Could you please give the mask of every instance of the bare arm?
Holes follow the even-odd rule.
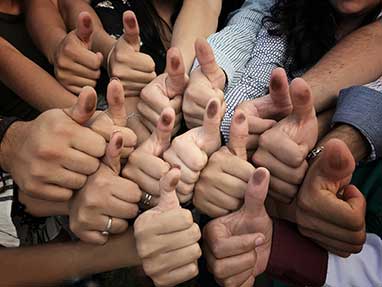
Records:
[[[322,58],[317,64],[306,73],[303,77],[309,84],[312,89],[315,100],[315,108],[318,113],[334,105],[340,90],[352,86],[366,84],[375,80],[382,74],[382,24],[380,20],[361,28],[351,34],[345,38]]]
[[[171,46],[177,47],[181,50],[186,68],[186,72],[190,70],[195,57],[194,44],[195,40],[200,37],[205,38],[216,31],[218,23],[218,19],[221,11],[222,1],[220,0],[185,0],[179,15],[175,23],[173,31]],[[199,21],[194,21],[196,16]]]
[[[69,279],[125,267],[135,266],[141,263],[136,251],[134,235],[131,227],[128,232],[119,236],[110,237],[109,241],[104,245],[95,245],[79,242],[56,244],[50,244],[32,247],[18,248],[0,249],[0,254],[3,263],[0,271],[1,281],[4,286],[25,286],[27,285],[40,286],[57,283]]]
[[[40,111],[44,111],[53,108],[64,107],[68,107],[74,104],[76,100],[75,96],[66,90],[53,78],[46,72],[37,65],[25,57],[16,49],[6,41],[0,37],[0,77],[2,82],[12,90],[21,98]]]
[[[45,1],[35,0],[24,1],[26,8],[26,23],[28,30],[32,37],[36,46],[41,50],[48,59],[50,63],[53,63],[54,55],[57,47],[67,34],[65,26],[58,9],[57,0],[49,0]]]
[[[116,40],[111,37],[104,29],[102,24],[98,16],[87,0],[58,0],[58,4],[60,11],[68,30],[72,30],[76,28],[77,19],[79,14],[84,11],[88,12],[91,16],[94,29],[92,42],[92,46],[91,48],[93,52],[101,52],[103,56],[103,66],[106,67],[106,63],[107,57],[112,47]]]

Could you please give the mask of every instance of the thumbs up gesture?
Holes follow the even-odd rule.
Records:
[[[160,195],[159,180],[170,170],[170,165],[161,158],[165,150],[170,146],[171,140],[171,135],[174,127],[175,117],[175,112],[171,107],[167,107],[162,111],[156,128],[149,138],[142,144],[129,156],[128,161],[122,171],[122,175],[138,184],[138,185],[144,193],[142,201],[145,205],[141,207],[144,209],[157,205]],[[143,199],[149,195],[150,200],[146,201]]]
[[[112,49],[109,53],[107,67],[110,77],[116,77],[120,79],[123,85],[124,93],[125,97],[138,97],[143,88],[156,77],[155,70],[155,63],[149,55],[140,52],[140,33],[138,23],[135,14],[131,11],[126,11],[123,15],[124,34],[119,38]]]
[[[58,46],[54,54],[53,61],[55,75],[58,81],[68,90],[75,94],[79,94],[84,86],[95,87],[97,81],[100,76],[100,68],[103,60],[102,53],[95,53],[91,51],[93,28],[91,17],[86,11],[79,14],[76,29],[67,34],[67,35]]]
[[[85,184],[87,176],[95,172],[99,166],[98,158],[104,156],[106,144],[104,138],[85,126],[86,122],[93,116],[96,106],[96,93],[90,88],[85,88],[79,96],[76,104],[64,110],[58,109],[52,109],[43,113],[33,121],[27,122],[15,122],[8,130],[6,136],[2,142],[0,159],[2,169],[12,174],[13,178],[23,192],[30,196],[43,200],[60,201],[67,201],[72,195],[74,189],[79,189]]]
[[[365,199],[360,191],[354,185],[348,185],[355,167],[354,158],[343,141],[332,139],[325,144],[322,152],[310,167],[298,194],[297,201],[297,206],[296,219],[300,232],[304,235],[311,238],[327,250],[341,256],[346,257],[353,253],[357,253],[361,251],[365,238],[365,214],[366,204]]]
[[[181,111],[182,99],[184,91],[188,82],[188,77],[185,73],[185,68],[182,56],[178,48],[170,48],[167,53],[166,73],[160,75],[150,83],[141,91],[140,100],[137,106],[138,110],[143,117],[142,122],[150,131],[154,130],[157,124],[160,114],[165,107],[171,107],[176,111],[175,126],[173,133],[174,134],[179,131],[182,117]]]
[[[193,203],[198,210],[213,218],[222,216],[239,209],[242,205],[244,196],[249,180],[255,169],[247,160],[247,152],[246,147],[248,139],[248,123],[247,118],[244,112],[237,110],[234,115],[231,125],[230,132],[230,140],[228,146],[224,146],[212,155],[209,160],[207,165],[201,173],[200,178],[195,187],[195,194],[193,198]]]
[[[160,181],[160,197],[158,205],[140,215],[135,221],[134,228],[137,250],[142,262],[145,273],[153,280],[156,286],[175,286],[194,277],[198,274],[198,267],[197,260],[201,255],[201,251],[198,242],[201,236],[199,228],[197,224],[193,222],[192,214],[189,210],[181,208],[175,192],[175,188],[180,178],[180,170],[177,168],[172,168]]]
[[[225,110],[224,94],[223,91],[226,80],[225,72],[217,65],[212,49],[206,40],[202,39],[198,39],[195,43],[196,58],[199,62],[200,66],[191,73],[189,84],[185,92],[183,103],[183,111],[185,120],[188,128],[191,128],[201,126],[203,122],[204,111],[210,99],[217,99],[222,106],[221,113],[221,118],[224,114]]]
[[[303,79],[299,78],[293,80],[290,86],[290,92],[293,108],[293,112],[259,137],[259,146],[252,159],[256,167],[265,167],[271,172],[270,195],[281,202],[290,203],[295,196],[298,190],[298,186],[302,181],[305,175],[308,165],[305,159],[308,153],[314,146],[317,140],[318,134],[318,127],[317,120],[313,104],[313,97],[310,88]]]
[[[128,227],[127,219],[136,217],[138,210],[138,203],[141,197],[141,192],[135,183],[119,176],[120,168],[120,156],[122,152],[123,144],[123,137],[121,132],[115,132],[111,137],[110,141],[107,147],[103,162],[95,173],[89,176],[86,183],[83,188],[76,193],[69,205],[70,230],[84,242],[99,244],[104,244],[108,239],[107,235],[102,234],[103,230],[111,234],[118,234],[124,232]]]
[[[245,195],[244,203],[240,210],[222,217],[213,220],[207,224],[203,231],[203,237],[205,241],[204,252],[208,268],[213,274],[217,282],[222,286],[253,286],[256,276],[264,272],[268,263],[271,249],[272,237],[272,222],[265,209],[264,202],[267,195],[269,180],[269,172],[263,168],[259,168],[252,175],[247,188]]]
[[[164,152],[163,156],[164,160],[172,165],[176,165],[181,167],[181,177],[176,189],[179,198],[182,204],[188,201],[192,198],[195,183],[198,181],[201,170],[206,166],[209,156],[221,147],[220,127],[221,117],[221,104],[219,100],[215,99],[211,99],[208,103],[205,111],[203,125],[200,127],[194,128],[179,136],[173,140],[169,149]]]

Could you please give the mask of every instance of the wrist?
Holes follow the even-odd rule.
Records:
[[[107,64],[107,60],[110,53],[115,44],[116,44],[117,40],[112,37],[108,34],[106,32],[103,28],[97,28],[93,33],[93,38],[91,46],[91,51],[95,53],[100,52],[103,56],[103,61],[102,66],[106,69],[108,69]]]
[[[17,146],[20,141],[19,139],[20,135],[25,135],[22,131],[27,123],[19,121],[17,118],[7,118],[9,119],[4,119],[0,121],[0,166],[4,171],[11,172],[11,161],[14,156],[14,152],[17,151]]]
[[[57,34],[57,36],[52,40],[52,44],[50,45],[49,46],[46,53],[46,56],[48,60],[51,65],[54,65],[55,61],[56,55],[61,44],[64,40],[66,38],[67,34],[66,32],[62,31],[62,32]]]

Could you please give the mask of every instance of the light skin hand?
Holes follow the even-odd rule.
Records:
[[[194,187],[199,178],[201,170],[206,166],[209,156],[214,152],[220,148],[221,144],[220,130],[221,114],[221,103],[216,99],[211,99],[209,102],[205,111],[203,125],[200,127],[194,128],[179,136],[174,139],[169,149],[164,152],[163,157],[165,161],[172,165],[177,165],[181,167],[181,177],[176,189],[180,202],[184,203],[192,199]]]
[[[161,113],[165,107],[171,107],[176,111],[175,127],[172,134],[176,134],[180,128],[182,118],[182,114],[181,110],[183,94],[188,82],[188,77],[185,73],[185,67],[183,62],[183,58],[178,48],[170,48],[167,53],[166,73],[160,75],[150,83],[141,91],[140,100],[137,106],[138,110],[143,117],[142,122],[151,132],[155,129]]]
[[[67,35],[58,46],[55,52],[53,61],[56,78],[65,88],[75,94],[79,94],[84,86],[89,86],[94,88],[98,79],[100,76],[100,69],[103,59],[102,53],[94,53],[90,50],[92,41],[93,26],[90,16],[86,11],[79,14],[78,19],[77,28],[69,33]]]
[[[187,127],[192,128],[200,126],[203,124],[203,118],[205,109],[210,99],[217,99],[222,106],[221,117],[223,117],[225,110],[224,94],[223,91],[226,80],[225,72],[217,65],[212,49],[205,39],[197,39],[195,46],[196,58],[198,59],[200,66],[191,73],[190,80],[185,92],[182,108]]]
[[[366,202],[361,192],[354,185],[348,185],[355,167],[354,159],[344,142],[337,139],[331,139],[324,146],[324,150],[310,167],[298,194],[297,200],[296,221],[302,234],[312,239],[329,251],[342,257],[346,257],[353,253],[357,253],[361,251],[366,236],[365,231],[365,216]]]
[[[110,234],[117,234],[125,232],[128,227],[127,219],[136,217],[138,210],[138,203],[141,197],[141,192],[138,186],[133,182],[119,176],[120,168],[120,158],[123,146],[123,138],[121,132],[115,132],[111,137],[110,142],[107,147],[106,153],[99,168],[94,174],[89,176],[85,185],[82,189],[77,192],[69,204],[69,210],[70,228],[73,233],[84,242],[99,244],[105,244],[109,238],[100,233],[104,231],[110,216],[112,219],[112,225],[110,229]]]
[[[263,168],[259,168],[254,172],[249,182],[245,197],[244,203],[241,209],[228,215],[215,219],[207,224],[203,231],[203,237],[205,241],[203,248],[209,271],[213,273],[217,282],[222,286],[253,286],[256,277],[265,271],[270,255],[273,229],[272,222],[265,209],[264,205],[264,201],[267,195],[269,180],[269,172]]]
[[[262,134],[259,140],[259,147],[254,154],[252,159],[256,167],[265,167],[270,171],[271,175],[270,190],[269,195],[284,203],[290,203],[295,197],[298,190],[298,186],[302,181],[305,175],[308,165],[305,159],[308,153],[314,146],[317,140],[318,134],[318,126],[313,103],[313,97],[309,87],[303,79],[294,79],[290,86],[290,92],[293,108],[293,110],[291,114],[279,122],[273,127]]]
[[[221,148],[211,156],[206,167],[202,171],[200,178],[195,187],[195,194],[193,198],[194,206],[203,213],[213,218],[220,217],[237,210],[242,206],[244,196],[249,180],[255,169],[247,160],[246,146],[248,139],[248,123],[246,115],[242,111],[237,110],[234,115],[231,125],[230,132],[230,140],[227,146]]]
[[[58,109],[53,109],[43,113],[33,121],[27,122],[16,122],[8,130],[1,144],[1,165],[3,169],[11,173],[13,178],[23,192],[33,197],[44,200],[61,201],[67,201],[72,195],[74,189],[79,189],[85,184],[87,176],[95,172],[99,166],[98,158],[104,156],[106,145],[104,138],[83,125],[91,118],[95,111],[96,103],[96,93],[89,93],[86,88],[80,95],[76,104],[72,107],[64,110]]]
[[[167,150],[171,143],[171,134],[173,130],[175,119],[175,112],[171,107],[167,107],[162,111],[156,128],[150,137],[130,155],[127,163],[122,171],[122,176],[131,180],[138,184],[142,191],[152,195],[152,198],[150,202],[152,206],[156,206],[159,200],[160,195],[159,180],[170,170],[170,165],[161,158],[165,150]]]
[[[198,274],[198,267],[197,260],[201,255],[201,251],[198,242],[201,235],[198,225],[194,222],[190,211],[180,207],[175,190],[180,177],[180,170],[177,168],[172,168],[160,181],[160,199],[158,205],[140,215],[135,222],[134,227],[137,249],[145,272],[154,282],[155,286],[175,286],[194,277]]]
[[[107,88],[107,95],[108,109],[105,111],[97,111],[91,119],[86,123],[90,128],[102,136],[103,136],[106,141],[110,141],[110,135],[117,130],[121,132],[124,140],[124,146],[121,157],[125,160],[133,150],[137,142],[137,137],[133,131],[126,127],[127,123],[127,116],[125,108],[125,98],[124,98],[122,85],[119,81],[114,79],[109,84]],[[88,88],[88,93],[95,93],[94,89]]]
[[[135,14],[131,11],[126,11],[123,15],[124,34],[119,38],[111,52],[108,70],[110,73],[110,77],[116,77],[120,79],[123,85],[125,97],[138,97],[142,89],[156,77],[155,70],[155,64],[152,58],[148,55],[140,52],[140,34],[137,20]]]
[[[269,89],[270,91],[269,95],[249,101],[242,102],[237,108],[245,112],[248,118],[249,128],[249,139],[247,145],[248,154],[252,155],[255,151],[257,149],[260,135],[272,127],[273,127],[277,120],[280,120],[290,114],[293,109],[289,93],[289,86],[287,76],[283,68],[277,68],[272,71]]]

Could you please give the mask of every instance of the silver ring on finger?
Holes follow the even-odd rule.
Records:
[[[100,233],[104,236],[109,236],[110,234],[110,233],[112,226],[112,222],[113,218],[109,216],[108,219],[108,221],[105,227],[104,231],[103,231]]]
[[[150,208],[151,206],[152,195],[148,193],[143,193],[141,200],[139,204],[140,209],[142,210],[146,210]]]

